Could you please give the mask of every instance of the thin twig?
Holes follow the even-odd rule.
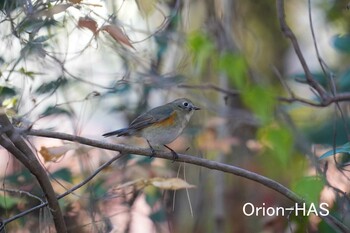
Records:
[[[228,95],[232,96],[236,96],[240,95],[241,92],[240,91],[225,89],[214,84],[208,83],[207,84],[193,85],[183,84],[179,84],[178,87],[180,88],[195,89],[199,89],[203,90],[204,89],[209,90],[207,89],[215,90]]]
[[[37,196],[32,194],[29,192],[22,190],[13,189],[7,188],[0,188],[1,191],[12,193],[20,194],[20,195],[24,194],[37,200],[41,203],[45,203],[44,202],[41,198]]]
[[[338,93],[334,96],[331,96],[327,97],[327,101],[319,102],[317,102],[299,97],[295,96],[290,97],[286,97],[276,96],[277,100],[288,103],[292,103],[299,102],[308,105],[316,107],[326,107],[333,103],[350,101],[350,92],[345,92],[347,93]],[[238,96],[242,94],[240,91],[236,90],[225,89],[217,86],[214,84],[209,83],[207,84],[193,85],[185,84],[181,84],[177,86],[180,88],[196,89],[207,90],[213,90],[232,96]],[[317,91],[315,94],[318,95]]]
[[[320,96],[322,105],[323,104],[329,104],[329,96],[327,93],[319,83],[314,79],[312,74],[301,51],[298,41],[295,35],[288,25],[285,18],[284,1],[285,0],[276,0],[277,12],[278,18],[280,25],[282,33],[288,38],[289,38],[293,46],[295,52],[300,62],[305,74],[307,82],[318,94]]]
[[[105,168],[123,156],[123,154],[118,154],[108,161],[102,165],[95,171],[89,176],[81,182],[65,192],[58,196],[57,195],[57,200],[61,199],[66,196],[72,193],[86,184],[91,180]],[[0,231],[9,223],[30,213],[34,211],[42,208],[48,205],[48,202],[42,202],[41,204],[29,209],[9,218],[2,221],[3,225],[0,225]]]

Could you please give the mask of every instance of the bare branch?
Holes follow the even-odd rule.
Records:
[[[276,98],[280,101],[290,103],[299,102],[308,105],[316,107],[326,107],[333,103],[343,102],[348,101],[350,101],[350,92],[345,92],[347,93],[338,93],[334,96],[328,96],[326,101],[320,102],[322,103],[312,101],[310,100],[295,96],[294,94],[290,97],[285,97],[277,96]],[[242,94],[240,91],[236,90],[225,89],[217,86],[217,85],[209,83],[205,84],[195,85],[181,84],[177,86],[180,88],[196,89],[209,90],[213,90],[232,96],[238,96]],[[318,94],[317,91],[316,94]]]
[[[13,189],[7,188],[0,188],[0,190],[5,192],[14,193],[21,195],[24,194],[37,200],[41,203],[45,203],[44,202],[41,198],[37,196],[32,194],[29,192],[22,190]]]
[[[328,105],[330,100],[329,96],[325,90],[323,88],[313,77],[312,73],[311,73],[309,68],[301,51],[299,44],[295,35],[288,25],[285,18],[284,1],[285,0],[276,0],[276,2],[278,18],[280,25],[282,33],[288,38],[289,38],[292,44],[296,54],[300,62],[306,76],[307,83],[314,89],[315,89],[318,94],[321,98],[322,105],[323,104]]]
[[[193,85],[183,84],[179,84],[178,87],[180,88],[197,89],[206,89],[206,90],[210,89],[215,90],[222,93],[232,96],[239,96],[241,92],[239,91],[227,89],[225,89],[214,84],[208,83],[207,84]]]

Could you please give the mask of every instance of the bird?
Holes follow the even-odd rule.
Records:
[[[178,154],[166,144],[168,144],[175,140],[182,132],[187,125],[194,112],[201,109],[194,105],[191,100],[184,98],[180,98],[171,102],[154,108],[140,115],[133,120],[128,127],[103,134],[104,137],[117,136],[117,137],[124,136],[136,136],[145,138],[152,152],[151,158],[155,153],[154,146],[160,146],[162,145],[171,151],[174,160],[178,159]]]

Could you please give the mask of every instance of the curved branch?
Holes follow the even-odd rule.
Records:
[[[41,188],[44,193],[50,208],[50,212],[52,215],[56,230],[59,233],[63,233],[67,232],[66,227],[63,216],[54,191],[49,178],[45,170],[41,165],[37,159],[35,155],[31,149],[26,143],[22,137],[15,129],[6,115],[4,111],[0,111],[0,126],[1,130],[0,137],[0,145],[10,152],[17,159],[34,175],[39,183]]]
[[[285,18],[284,1],[285,0],[277,0],[276,2],[278,19],[279,21],[281,30],[285,37],[289,38],[292,44],[296,54],[300,62],[306,76],[306,80],[309,85],[315,90],[320,97],[322,103],[328,103],[329,105],[329,96],[327,93],[319,83],[314,79],[312,74],[301,51],[298,41],[295,35],[288,25]]]
[[[250,171],[234,166],[213,161],[202,158],[195,156],[183,154],[178,154],[178,161],[184,162],[215,170],[226,172],[252,180],[262,184],[280,193],[295,202],[302,202],[304,200],[290,190],[279,183],[273,180]],[[155,157],[173,160],[173,153],[156,150],[154,155],[151,150],[147,148],[142,148],[126,145],[109,143],[78,136],[68,134],[64,133],[53,132],[44,130],[35,130],[31,129],[32,130],[23,132],[28,135],[52,138],[75,142],[82,144],[91,146],[103,149],[118,151],[122,153],[136,154],[145,156],[149,156],[153,155]]]
[[[253,172],[234,166],[217,162],[194,156],[183,154],[178,154],[178,157],[177,161],[192,164],[211,169],[233,174],[259,183],[278,192],[296,203],[304,203],[304,200],[299,196],[283,185],[273,180]],[[52,138],[75,142],[85,145],[114,151],[118,151],[122,154],[136,154],[146,156],[152,156],[169,160],[173,160],[173,155],[169,152],[167,152],[156,150],[154,154],[150,149],[141,148],[127,145],[109,143],[78,136],[62,133],[43,130],[37,130],[31,129],[29,130],[17,129],[27,135]],[[322,214],[320,217],[324,219],[327,223],[337,228],[342,232],[350,232],[350,229],[331,215],[322,217]]]

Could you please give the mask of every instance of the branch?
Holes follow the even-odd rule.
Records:
[[[18,134],[3,110],[0,114],[0,124],[1,128],[0,141],[0,145],[10,152],[14,156],[35,176],[41,187],[46,197],[49,207],[50,211],[52,215],[56,230],[59,233],[63,233],[67,232],[66,227],[61,210],[57,201],[56,196],[50,181],[45,170],[41,165],[33,152],[30,148],[26,143],[20,134]]]
[[[300,62],[306,76],[306,80],[309,85],[315,90],[320,97],[321,99],[321,103],[327,104],[328,106],[329,102],[329,96],[325,90],[323,88],[313,77],[302,53],[296,37],[286,22],[285,15],[284,4],[284,0],[276,0],[277,12],[281,30],[285,37],[289,38],[292,44],[296,54]]]
[[[176,87],[182,88],[195,89],[208,90],[209,89],[215,90],[222,93],[232,96],[238,96],[242,93],[239,91],[227,89],[225,89],[214,84],[208,83],[207,84],[193,85],[184,84],[180,84]]]
[[[21,195],[23,194],[28,196],[29,197],[33,198],[37,200],[41,203],[44,203],[44,201],[39,197],[33,194],[32,194],[29,192],[23,190],[19,190],[6,188],[0,188],[0,191],[9,192],[9,193],[13,193]]]
[[[299,196],[281,184],[273,180],[253,172],[234,166],[209,160],[195,156],[183,154],[178,154],[177,162],[184,162],[195,165],[236,175],[259,183],[267,187],[276,191],[296,203],[304,203],[304,200]],[[145,156],[149,156],[153,155],[155,157],[171,160],[173,160],[173,155],[169,152],[167,152],[156,150],[154,155],[151,150],[147,148],[142,148],[126,145],[109,143],[78,136],[62,133],[43,130],[35,130],[31,129],[29,130],[17,129],[23,134],[42,137],[52,138],[75,142],[93,147],[115,151],[118,151],[122,154],[136,154]],[[322,217],[327,223],[337,228],[342,232],[350,232],[350,229],[334,217],[330,215]]]
[[[328,96],[327,99],[322,102],[321,103],[312,101],[304,98],[298,97],[293,94],[289,97],[285,97],[279,96],[276,97],[278,101],[289,103],[299,102],[308,105],[316,107],[326,107],[333,103],[343,102],[350,101],[350,93],[346,92],[344,93],[337,93],[336,95],[332,96]],[[212,90],[223,93],[230,96],[235,96],[233,97],[239,96],[243,93],[237,90],[225,89],[217,86],[214,84],[208,83],[206,84],[195,85],[181,84],[177,86],[180,88],[196,89],[207,90]]]

